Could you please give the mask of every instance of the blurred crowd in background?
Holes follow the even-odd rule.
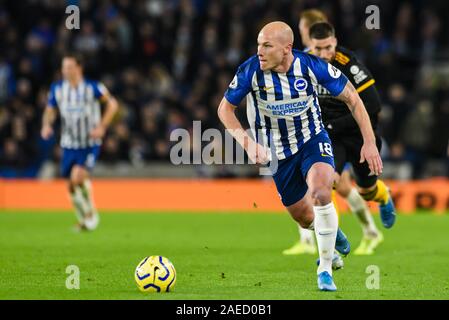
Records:
[[[422,178],[433,171],[425,169],[429,162],[436,160],[445,165],[444,173],[448,174],[449,147],[449,22],[446,18],[449,6],[445,1],[381,1],[267,0],[129,0],[106,1],[20,0],[22,1],[0,1],[0,176],[35,176],[44,161],[51,159],[57,162],[60,155],[57,136],[50,142],[41,141],[39,133],[42,115],[50,83],[60,78],[60,60],[64,52],[79,52],[85,57],[85,73],[88,78],[101,80],[119,101],[120,111],[104,140],[100,161],[104,163],[169,161],[170,132],[177,128],[191,129],[193,120],[202,120],[202,129],[222,128],[216,113],[217,107],[239,64],[256,52],[256,38],[261,27],[269,21],[284,20],[295,30],[295,47],[302,48],[297,28],[300,11],[314,7],[323,10],[335,26],[339,43],[355,52],[374,75],[383,103],[379,130],[385,139],[383,155],[388,162],[409,162],[413,169],[413,178]],[[80,30],[67,30],[65,8],[70,4],[78,5],[81,12]],[[365,7],[375,3],[380,9],[380,30],[367,30]],[[239,108],[239,117],[245,122],[245,108]]]

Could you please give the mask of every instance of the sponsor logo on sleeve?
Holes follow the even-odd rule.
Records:
[[[359,66],[355,65],[352,65],[349,70],[353,77],[355,83],[358,84],[365,80],[368,76],[363,70],[361,70]]]
[[[331,77],[336,79],[340,77],[341,73],[341,71],[337,68],[334,66],[330,64],[328,64],[328,71]]]
[[[356,75],[360,70],[358,66],[356,65],[354,65],[350,67],[350,70],[351,74]]]
[[[236,89],[238,85],[238,79],[237,75],[235,75],[231,82],[229,86],[229,88],[234,89]]]

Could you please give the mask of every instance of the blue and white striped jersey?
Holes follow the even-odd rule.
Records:
[[[301,146],[324,129],[321,119],[321,114],[316,89],[317,84],[324,86],[332,95],[337,96],[342,92],[348,80],[346,76],[339,70],[318,57],[293,49],[294,60],[289,70],[285,73],[279,73],[272,71],[261,71],[258,56],[253,56],[241,65],[225,93],[225,98],[232,104],[237,106],[246,95],[247,101],[247,116],[253,135],[257,142],[273,150],[279,160],[284,159],[296,153]]]
[[[101,83],[84,79],[76,87],[72,87],[68,81],[61,81],[55,82],[51,85],[48,97],[48,105],[54,108],[58,107],[61,118],[61,137],[60,144],[62,148],[79,149],[90,147],[97,145],[101,145],[101,139],[92,139],[89,135],[93,128],[100,124],[101,118],[100,101],[108,92],[105,86]]]

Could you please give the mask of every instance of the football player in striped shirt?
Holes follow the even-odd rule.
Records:
[[[367,161],[373,174],[380,174],[382,170],[382,161],[376,146],[374,133],[367,113],[362,101],[353,86],[343,74],[336,68],[315,56],[293,49],[293,32],[287,24],[278,21],[270,23],[263,27],[258,36],[257,54],[250,58],[239,67],[218,108],[218,115],[225,127],[245,150],[252,161],[261,165],[276,157],[277,165],[273,170],[273,178],[282,202],[294,219],[303,227],[315,230],[318,246],[320,261],[317,271],[319,289],[325,291],[335,291],[336,287],[332,277],[332,261],[334,248],[345,256],[350,250],[349,243],[343,233],[338,227],[338,219],[331,197],[335,169],[331,142],[321,120],[321,114],[315,85],[321,84],[334,96],[345,102],[359,125],[364,141],[360,151],[361,161]],[[252,131],[252,137],[242,127],[235,114],[235,110],[245,96],[247,104],[247,115]]]
[[[62,150],[61,175],[68,179],[68,187],[70,195],[78,220],[78,230],[92,230],[96,228],[99,222],[99,217],[93,201],[92,192],[92,187],[89,176],[99,155],[102,139],[118,108],[117,101],[108,91],[104,85],[99,82],[86,79],[83,75],[82,57],[72,54],[66,54],[62,60],[62,72],[63,80],[52,83],[48,97],[48,102],[43,115],[41,133],[42,139],[48,139],[54,134],[53,127],[58,111],[61,119],[61,132],[60,143]],[[103,113],[100,106],[106,106]]]

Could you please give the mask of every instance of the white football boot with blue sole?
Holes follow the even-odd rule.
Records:
[[[337,289],[336,285],[334,284],[332,276],[326,271],[324,271],[319,274],[318,273],[318,278],[317,283],[318,281],[318,286],[319,290],[324,291],[336,291]]]

